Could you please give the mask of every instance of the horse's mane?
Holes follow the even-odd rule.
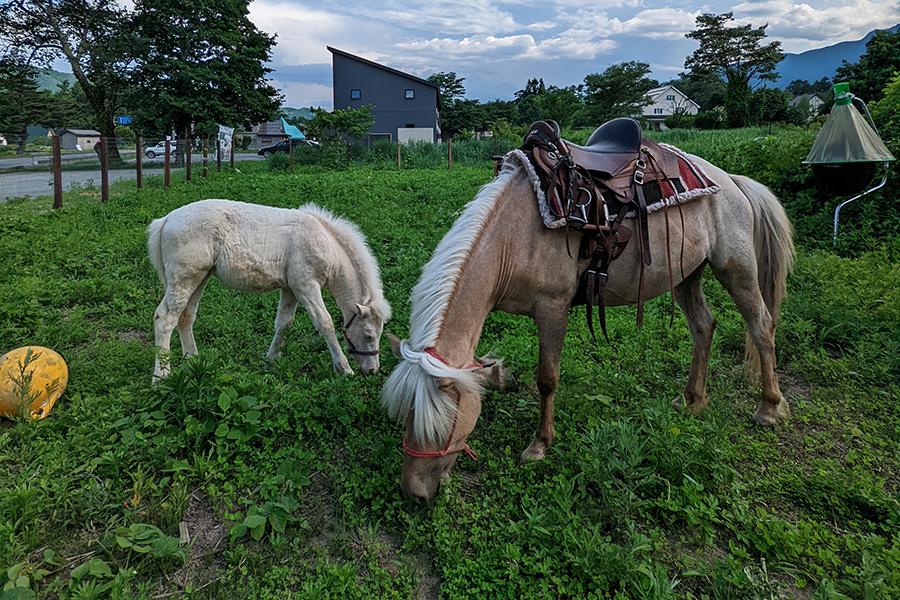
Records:
[[[391,309],[383,295],[381,278],[379,268],[364,235],[357,225],[313,203],[309,203],[298,209],[313,215],[323,223],[345,249],[359,276],[365,290],[366,300],[363,304],[367,304],[384,323],[391,317]]]
[[[474,199],[467,204],[459,218],[439,243],[412,292],[411,299],[412,304],[409,340],[401,343],[402,360],[392,372],[382,389],[382,404],[391,416],[401,421],[405,420],[410,409],[414,411],[414,435],[420,443],[445,439],[449,436],[457,410],[455,400],[440,390],[436,378],[449,378],[460,392],[473,391],[480,394],[480,380],[472,371],[450,367],[423,350],[434,345],[441,331],[449,304],[456,291],[458,280],[495,207],[500,196],[519,172],[518,168],[505,167],[497,178],[483,186]]]

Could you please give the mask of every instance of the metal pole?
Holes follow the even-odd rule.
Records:
[[[100,142],[101,181],[101,202],[105,204],[108,202],[109,196],[109,183],[108,160],[108,141],[106,137],[101,137]]]
[[[397,145],[397,159],[398,169],[401,169],[401,144],[398,138]]]
[[[452,139],[451,137],[448,141],[448,170],[452,169]]]
[[[289,155],[290,171],[293,172],[293,142],[292,138],[288,140]]]
[[[836,246],[837,242],[838,229],[839,225],[839,214],[841,209],[846,205],[870,193],[879,189],[885,185],[888,171],[888,162],[883,163],[884,173],[881,182],[876,186],[850,199],[845,201],[838,205],[834,213],[833,230],[833,246]]]
[[[234,167],[235,145],[235,140],[233,132],[232,134],[232,138],[230,146],[230,157],[229,159],[230,163],[230,167],[233,171]]]
[[[62,188],[61,165],[61,141],[59,135],[53,135],[52,140],[52,164],[54,195],[54,201],[53,208],[56,209],[62,208]]]
[[[204,138],[203,143],[203,152],[202,171],[202,175],[205,179],[207,177],[208,155],[208,138]]]
[[[136,159],[137,189],[142,189],[142,159],[143,155],[142,144],[142,137],[136,137]]]
[[[164,169],[164,188],[170,188],[170,161],[171,143],[169,139],[165,139],[165,144]]]

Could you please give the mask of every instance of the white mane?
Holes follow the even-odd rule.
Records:
[[[412,304],[409,340],[401,342],[402,360],[392,372],[382,389],[382,404],[392,417],[404,422],[410,409],[414,411],[414,434],[418,442],[447,440],[457,412],[455,400],[440,390],[436,378],[450,378],[461,393],[471,392],[480,393],[480,380],[472,371],[450,367],[423,350],[434,345],[441,331],[449,304],[456,289],[458,280],[499,199],[519,169],[504,167],[499,176],[481,188],[475,198],[466,205],[464,211],[438,245],[412,292],[411,299]]]
[[[328,210],[311,203],[298,208],[303,211],[311,214],[317,218],[328,228],[338,241],[346,250],[355,267],[365,291],[363,304],[368,305],[384,323],[391,317],[391,309],[383,295],[380,271],[377,263],[368,245],[365,237],[356,224],[341,217],[335,215]]]

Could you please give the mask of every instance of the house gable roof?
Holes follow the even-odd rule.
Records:
[[[99,131],[87,129],[77,129],[61,128],[56,131],[56,135],[61,135],[65,133],[71,133],[77,136],[90,136],[95,137],[101,135]]]
[[[699,104],[692,100],[685,94],[672,85],[668,85],[654,88],[646,92],[645,95],[650,97],[654,101],[660,96],[664,93],[669,90],[675,91],[683,97],[689,102],[693,104],[699,108]]]
[[[434,88],[437,92],[437,98],[438,108],[441,108],[440,87],[429,81],[372,61],[329,46],[325,47],[333,54],[348,58],[385,71],[411,80],[424,85]]]

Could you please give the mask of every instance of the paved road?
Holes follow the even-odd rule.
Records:
[[[0,173],[0,202],[13,198],[28,197],[52,196],[53,192],[52,183],[52,172],[15,172],[13,173]],[[77,186],[100,187],[101,175],[99,169],[90,171],[62,171],[63,190],[68,191]],[[136,179],[136,171],[130,170],[109,170],[110,183],[123,179]],[[264,160],[260,156],[249,154],[235,154],[235,161],[250,160]],[[164,174],[158,169],[144,170],[144,177]],[[183,170],[172,170],[173,181],[184,177]],[[144,158],[144,163],[162,163],[164,158],[160,157],[152,160]],[[192,156],[192,163],[202,161],[202,157]],[[200,176],[199,170],[194,168],[192,176]],[[215,161],[209,161],[210,168],[215,169]]]

